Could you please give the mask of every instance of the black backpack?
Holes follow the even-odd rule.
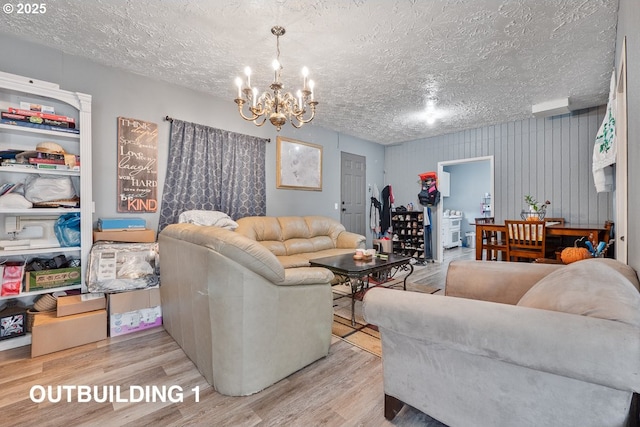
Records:
[[[428,180],[423,182],[422,189],[418,195],[418,198],[421,205],[426,206],[435,206],[440,200],[440,193],[437,189],[436,182],[435,180]]]

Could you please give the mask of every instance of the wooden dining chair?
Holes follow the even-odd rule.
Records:
[[[506,244],[504,240],[500,235],[500,233],[493,231],[482,230],[482,241],[483,259],[486,250],[486,260],[497,260],[497,256],[499,252],[506,253]],[[475,224],[495,224],[495,217],[482,217],[474,219]]]
[[[507,247],[506,256],[508,261],[514,260],[518,261],[523,259],[532,261],[536,259],[545,257],[546,243],[546,232],[545,221],[526,221],[506,220],[505,225],[507,229],[506,245]]]

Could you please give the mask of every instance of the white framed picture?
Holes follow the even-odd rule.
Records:
[[[322,191],[322,146],[286,138],[278,136],[277,139],[277,147],[276,166],[277,172],[276,183],[276,187],[280,189],[289,189]]]

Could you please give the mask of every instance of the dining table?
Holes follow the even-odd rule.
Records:
[[[484,250],[495,250],[502,253],[502,259],[506,259],[506,238],[507,229],[505,224],[479,224],[475,224],[476,230],[476,260],[482,260]],[[560,223],[548,222],[545,228],[545,236],[575,237],[576,239],[584,237],[598,241],[605,239],[605,233],[608,231],[603,224],[574,224],[568,223],[562,224]],[[484,232],[491,232],[495,233],[496,242],[488,242],[483,239]],[[502,246],[497,242],[502,242]]]

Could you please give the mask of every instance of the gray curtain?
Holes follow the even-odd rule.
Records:
[[[180,214],[188,210],[212,210],[224,212],[234,219],[249,216],[266,214],[265,151],[265,144],[268,140],[174,119],[171,126],[168,162],[162,200],[158,232],[169,224],[176,223]]]

